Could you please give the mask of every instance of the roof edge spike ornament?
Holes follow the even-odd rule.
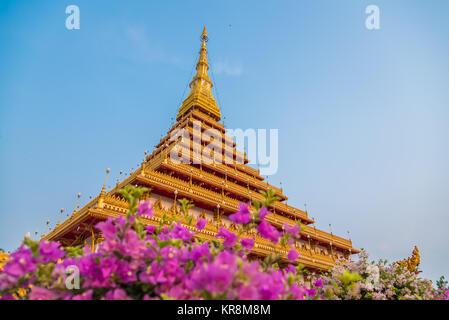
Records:
[[[103,208],[104,203],[104,199],[106,192],[106,186],[107,180],[110,170],[110,168],[107,168],[106,171],[106,175],[104,184],[100,193],[99,199],[98,202],[98,206],[99,208]]]
[[[61,208],[58,220],[56,226],[59,226],[62,215],[63,211],[64,213],[64,208]]]
[[[78,208],[78,203],[81,196],[81,193],[78,193],[77,195],[77,199],[75,205],[75,207],[73,211],[72,215],[73,217],[76,213]]]
[[[212,93],[213,84],[207,73],[209,66],[207,58],[207,51],[206,42],[209,40],[206,29],[206,25],[204,28],[200,38],[201,38],[202,43],[199,54],[199,58],[196,65],[196,73],[189,85],[190,87],[190,93],[184,101],[179,109],[176,119],[177,121],[184,115],[192,109],[195,108],[201,109],[218,121],[221,119],[221,115],[220,110]]]

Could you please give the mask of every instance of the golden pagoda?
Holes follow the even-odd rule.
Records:
[[[273,214],[267,215],[266,220],[279,229],[286,223],[291,225],[301,221],[301,239],[289,247],[274,245],[254,231],[248,237],[255,237],[255,245],[251,253],[254,257],[264,257],[270,254],[282,254],[285,258],[283,262],[287,262],[286,255],[291,248],[295,248],[300,254],[296,262],[313,271],[325,270],[333,267],[338,259],[345,258],[360,251],[353,248],[351,241],[316,228],[307,212],[290,206],[285,203],[288,198],[283,194],[283,190],[271,185],[260,175],[260,171],[250,167],[245,153],[238,152],[233,138],[227,135],[223,124],[219,123],[221,116],[220,110],[212,93],[213,84],[207,73],[209,69],[206,44],[208,37],[205,27],[201,36],[202,43],[196,68],[196,74],[190,83],[190,92],[180,107],[174,125],[155,147],[154,151],[146,156],[140,167],[110,190],[106,192],[106,180],[98,196],[79,209],[75,208],[73,214],[48,233],[43,238],[60,242],[66,246],[86,244],[92,247],[103,239],[100,232],[94,228],[97,223],[110,217],[116,217],[126,214],[129,205],[117,191],[127,185],[144,186],[151,190],[140,200],[148,200],[152,203],[154,216],[142,218],[149,225],[158,225],[164,214],[181,214],[177,199],[185,198],[195,205],[188,211],[196,218],[206,218],[208,222],[203,230],[198,230],[194,227],[185,225],[196,233],[197,237],[208,240],[213,240],[220,227],[225,227],[232,231],[236,228],[227,217],[238,210],[238,202],[249,202],[253,200],[264,200],[259,191],[274,190],[280,199],[268,208]],[[204,143],[190,139],[172,140],[173,134],[182,129],[191,136],[196,131],[214,130],[222,135],[223,152],[222,156],[232,159],[231,163],[218,161],[214,161],[216,154],[211,155],[212,161],[204,161],[198,157],[206,147]],[[172,161],[173,152],[187,155],[188,161]]]

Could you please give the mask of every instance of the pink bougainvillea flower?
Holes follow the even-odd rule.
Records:
[[[185,242],[189,242],[194,235],[193,233],[189,231],[186,227],[182,226],[181,222],[178,222],[171,231],[170,234],[172,238],[176,239],[180,239],[184,241]]]
[[[315,297],[316,293],[316,289],[314,288],[310,289],[308,289],[306,290],[306,294],[310,297]]]
[[[12,280],[12,278],[19,278],[27,273],[32,272],[36,270],[36,259],[34,258],[30,249],[24,247],[24,245],[20,245],[22,246],[15,252],[11,254],[10,259],[7,264],[3,268],[3,273],[10,276],[9,280]]]
[[[39,251],[42,262],[46,262],[53,261],[55,262],[65,256],[65,252],[61,249],[60,248],[60,244],[57,242],[52,242],[47,240],[43,240],[39,242]]]
[[[205,227],[207,223],[207,220],[206,219],[198,218],[197,221],[196,228],[199,230],[203,230]]]
[[[285,271],[288,272],[295,274],[296,274],[296,269],[294,265],[290,264],[289,263],[286,269],[285,267]]]
[[[304,300],[304,299],[306,296],[306,292],[307,288],[303,286],[298,285],[298,283],[294,282],[290,290],[290,293],[293,294],[293,299],[296,300]]]
[[[41,287],[35,286],[33,286],[30,293],[29,299],[32,300],[51,300],[55,298],[55,292],[52,291]]]
[[[259,218],[262,220],[264,220],[267,215],[271,214],[266,207],[262,207],[259,212]]]
[[[257,300],[259,296],[257,290],[258,289],[253,286],[243,286],[239,289],[238,294],[238,299],[241,300]]]
[[[223,245],[225,248],[229,248],[233,247],[236,243],[238,238],[235,234],[224,228],[220,228],[219,231],[216,236],[218,238],[223,238],[224,240]]]
[[[126,293],[123,289],[114,289],[109,291],[108,291],[105,296],[105,300],[130,300]]]
[[[99,229],[102,233],[104,238],[107,239],[114,239],[116,235],[117,231],[117,228],[114,222],[113,218],[109,218],[105,221],[101,222],[96,225],[96,228]]]
[[[137,215],[139,216],[143,216],[152,217],[153,215],[153,208],[151,205],[150,201],[147,201],[140,204],[137,209]]]
[[[257,230],[261,235],[264,238],[269,240],[274,243],[277,243],[279,239],[280,235],[279,231],[273,226],[264,220],[262,220],[262,222],[258,225]]]
[[[238,224],[247,224],[249,223],[251,219],[251,215],[249,209],[249,205],[245,203],[239,203],[239,209],[236,213],[229,215],[229,219],[235,223]]]
[[[154,233],[155,229],[155,226],[154,225],[150,225],[145,227],[146,231],[150,234]]]
[[[296,238],[299,238],[300,236],[300,231],[301,231],[300,227],[296,224],[290,225],[286,223],[284,223],[284,229],[286,233],[291,235],[292,236]]]
[[[81,294],[77,295],[76,295],[71,299],[74,300],[92,300],[92,298],[93,290],[91,289]]]
[[[323,286],[323,282],[321,278],[317,280],[314,284],[315,287],[321,288]]]
[[[189,258],[196,263],[203,259],[209,261],[211,260],[211,256],[209,247],[207,243],[206,242],[201,245],[195,247],[190,251]]]
[[[251,239],[247,238],[243,238],[241,241],[241,245],[245,248],[250,251],[253,249],[254,245],[254,238]]]
[[[212,293],[217,293],[224,292],[231,287],[235,272],[237,272],[237,264],[236,257],[231,253],[227,251],[221,251],[212,263],[208,264],[204,263],[192,273],[190,280],[188,282],[189,289],[201,291],[206,290]]]
[[[299,254],[296,250],[292,249],[288,252],[287,257],[290,261],[295,261],[299,256]]]

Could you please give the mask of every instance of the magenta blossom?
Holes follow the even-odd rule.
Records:
[[[223,245],[225,248],[229,248],[234,246],[236,243],[238,238],[235,234],[224,228],[220,228],[220,229],[216,236],[218,238],[223,238],[224,240]]]
[[[81,294],[77,295],[76,295],[71,299],[74,300],[92,300],[92,296],[93,290],[91,289]]]
[[[315,297],[316,293],[316,289],[314,288],[310,289],[307,289],[306,292],[309,297]]]
[[[315,287],[321,288],[323,286],[323,282],[321,278],[317,280],[314,284]]]
[[[102,233],[105,239],[114,239],[116,235],[117,229],[116,225],[114,224],[114,220],[113,218],[109,218],[105,221],[101,222],[96,225],[96,228],[100,230]]]
[[[3,272],[8,275],[14,278],[19,278],[19,277],[36,270],[36,259],[33,257],[30,249],[26,248],[22,245],[17,251],[10,255],[10,259],[7,264],[3,268]]]
[[[279,239],[280,235],[279,231],[273,226],[264,220],[262,220],[262,222],[258,225],[257,230],[261,235],[264,238],[269,240],[274,243],[277,243]]]
[[[288,252],[287,257],[290,261],[295,261],[299,256],[299,254],[296,250],[292,249]]]
[[[227,251],[221,251],[212,263],[208,264],[204,263],[201,267],[198,268],[192,273],[190,281],[188,281],[188,286],[191,290],[195,290],[199,291],[206,290],[213,293],[225,292],[232,284],[234,277],[234,275],[237,271],[237,266],[236,257]]]
[[[267,215],[271,214],[266,207],[262,207],[259,212],[259,215],[258,215],[261,220],[264,220]]]
[[[293,274],[296,274],[296,269],[294,265],[290,264],[287,264],[289,265],[285,268],[285,272],[289,272]]]
[[[52,291],[41,287],[34,286],[31,290],[30,296],[30,300],[51,300],[55,298],[55,292]]]
[[[123,289],[114,289],[112,290],[107,292],[105,296],[105,300],[130,300],[126,293]]]
[[[155,229],[155,226],[154,225],[150,225],[145,227],[146,231],[150,234],[154,233]]]
[[[300,227],[296,224],[290,225],[286,223],[284,223],[284,229],[286,233],[291,235],[292,236],[296,238],[299,238],[300,236],[300,231],[301,231]]]
[[[187,228],[181,225],[181,222],[178,222],[171,231],[171,237],[175,239],[180,239],[184,241],[185,242],[189,242],[194,235],[194,234],[190,232]]]
[[[153,215],[153,209],[150,202],[148,201],[141,203],[137,209],[137,215],[140,216],[152,217]]]
[[[247,238],[243,238],[241,241],[241,245],[245,248],[250,251],[253,249],[254,245],[254,238],[250,239]]]
[[[207,223],[207,220],[206,219],[198,218],[197,221],[196,228],[199,230],[203,230],[205,227]]]
[[[249,209],[249,205],[244,203],[239,203],[239,209],[236,213],[229,215],[229,219],[235,223],[238,224],[247,224],[249,223],[251,219],[251,215]]]
[[[39,244],[39,249],[40,257],[42,257],[42,262],[48,262],[53,261],[55,262],[63,257],[64,257],[65,253],[64,251],[60,249],[60,244],[57,242],[53,242],[46,240],[41,240]]]
[[[197,246],[190,251],[190,253],[189,258],[196,263],[203,259],[209,261],[211,260],[211,256],[209,247],[207,243],[203,243],[202,245]]]

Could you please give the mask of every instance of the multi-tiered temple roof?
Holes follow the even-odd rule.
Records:
[[[351,241],[315,228],[313,220],[309,218],[307,212],[288,205],[284,202],[287,198],[281,189],[271,185],[260,175],[260,171],[249,167],[246,155],[239,152],[233,139],[227,135],[223,124],[219,123],[221,114],[211,90],[213,85],[207,73],[208,69],[206,42],[208,38],[204,27],[199,57],[196,67],[196,74],[190,83],[190,92],[179,109],[175,124],[155,147],[154,151],[145,158],[140,167],[122,181],[118,181],[114,188],[106,192],[106,181],[99,195],[73,214],[47,234],[43,238],[60,241],[64,245],[75,245],[85,243],[93,247],[101,238],[101,234],[94,227],[96,223],[109,217],[117,217],[126,213],[128,206],[127,202],[115,192],[127,185],[144,186],[152,190],[142,200],[150,200],[154,207],[154,216],[143,219],[148,224],[158,224],[164,213],[180,214],[177,199],[186,198],[194,204],[190,211],[196,218],[201,217],[209,220],[204,230],[197,230],[193,227],[186,226],[196,232],[198,238],[213,239],[221,226],[232,230],[236,228],[226,216],[237,211],[239,202],[249,202],[255,199],[264,200],[259,190],[273,189],[281,200],[267,208],[273,213],[265,219],[281,230],[284,223],[293,224],[298,221],[302,222],[301,239],[292,245],[300,254],[297,263],[301,263],[310,269],[321,270],[331,268],[339,257],[347,257],[360,251],[353,248]],[[216,154],[212,153],[208,162],[202,158],[206,144],[193,138],[187,139],[173,139],[173,134],[182,130],[189,133],[189,137],[194,137],[195,131],[203,133],[211,128],[220,133],[222,140],[209,142],[221,145],[222,157],[232,158],[232,162],[216,161]],[[254,231],[243,236],[252,237],[256,240],[252,255],[264,257],[271,253],[287,254],[289,248],[273,245]],[[173,161],[171,155],[174,150],[179,154],[187,155],[187,161]]]

